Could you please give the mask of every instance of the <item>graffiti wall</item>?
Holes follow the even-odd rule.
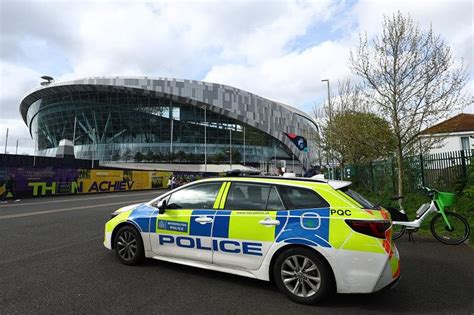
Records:
[[[9,176],[13,176],[15,182],[16,192],[20,198],[72,194],[96,193],[120,191],[154,189],[167,188],[169,179],[173,172],[123,170],[95,169],[68,169],[48,167],[46,168],[0,168],[0,195],[5,191],[5,184]]]

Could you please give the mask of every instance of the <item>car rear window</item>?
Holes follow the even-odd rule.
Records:
[[[346,187],[340,190],[342,192],[361,205],[364,209],[379,210],[380,210],[380,207],[376,206],[375,204],[371,202],[365,197],[359,193],[353,190]]]
[[[303,209],[320,208],[324,208],[329,207],[329,204],[320,196],[315,192],[313,190],[302,188],[286,186],[278,186],[278,190],[288,209]]]

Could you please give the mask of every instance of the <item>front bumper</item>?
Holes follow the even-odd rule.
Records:
[[[112,250],[112,246],[111,237],[112,233],[110,232],[105,232],[103,244],[107,249]]]

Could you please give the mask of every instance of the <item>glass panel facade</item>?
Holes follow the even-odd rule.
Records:
[[[230,160],[230,151],[234,163],[241,163],[245,157],[246,163],[258,163],[265,160],[272,160],[276,154],[277,159],[291,159],[291,152],[281,142],[260,130],[228,117],[200,107],[174,101],[169,99],[123,91],[110,92],[80,92],[60,93],[40,99],[31,105],[27,113],[27,122],[31,135],[38,140],[38,151],[44,155],[54,155],[61,139],[72,139],[75,132],[75,157],[88,159],[93,158],[105,161],[132,161],[137,151],[157,161],[176,160],[183,162],[203,163],[206,142],[208,162],[224,162]]]
[[[469,139],[469,137],[465,136],[467,137],[461,137],[461,149],[464,151],[470,150]]]

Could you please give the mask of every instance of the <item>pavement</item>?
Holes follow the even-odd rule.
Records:
[[[406,313],[474,314],[474,250],[466,245],[452,246],[444,245],[431,238],[415,236],[416,243],[408,243],[406,236],[397,242],[401,257],[402,279],[396,288],[379,293],[360,295],[336,295],[324,303],[316,306],[299,305],[287,299],[272,283],[206,270],[153,260],[149,260],[139,266],[130,267],[120,264],[113,253],[102,246],[104,224],[112,211],[122,206],[149,200],[159,195],[160,191],[141,191],[135,192],[28,199],[20,202],[0,205],[0,314],[112,313],[123,314],[135,312],[150,313],[207,313],[248,314],[261,313],[363,314]]]

